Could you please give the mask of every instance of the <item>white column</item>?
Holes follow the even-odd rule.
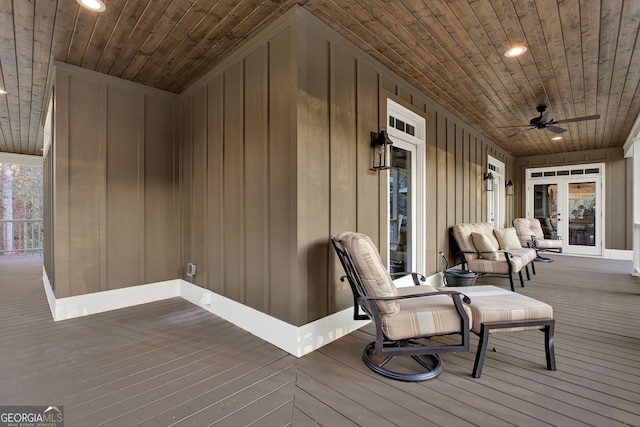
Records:
[[[633,261],[632,276],[640,276],[640,134],[634,138],[632,152],[632,177],[633,175],[632,189],[633,223]]]
[[[625,158],[631,158],[632,169],[631,173],[632,177],[631,187],[632,227],[633,260],[632,269],[632,276],[640,276],[640,115],[629,137],[624,145],[624,154]]]

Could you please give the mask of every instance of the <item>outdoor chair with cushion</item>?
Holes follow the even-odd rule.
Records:
[[[513,228],[503,229],[495,229],[492,224],[484,222],[478,223],[466,223],[453,226],[449,232],[453,238],[454,252],[461,257],[462,269],[466,268],[477,273],[487,275],[505,275],[509,278],[511,290],[515,291],[513,279],[513,274],[518,273],[521,286],[524,287],[522,269],[526,272],[528,281],[530,278],[528,266],[531,265],[533,274],[535,274],[535,268],[532,261],[536,258],[535,250],[522,247]]]
[[[537,256],[536,260],[538,261],[549,262],[553,260],[540,256],[540,252],[548,251],[553,252],[562,253],[563,242],[559,239],[546,239],[539,219],[535,218],[517,218],[512,221],[522,245],[535,249]]]
[[[440,291],[427,285],[419,285],[424,276],[412,273],[416,286],[396,288],[381,258],[377,248],[367,235],[354,232],[345,232],[336,237],[332,237],[331,241],[346,274],[341,280],[347,279],[354,295],[354,319],[359,320],[371,319],[375,325],[375,340],[365,346],[362,352],[362,358],[366,365],[375,372],[389,378],[406,381],[421,381],[437,377],[443,369],[440,353],[469,351],[470,309],[461,302],[468,299],[457,291],[445,290]],[[453,344],[433,342],[427,338],[452,334],[458,337]],[[418,363],[410,365],[406,362],[411,360]]]

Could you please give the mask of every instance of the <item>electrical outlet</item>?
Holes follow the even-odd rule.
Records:
[[[196,275],[197,269],[197,268],[196,264],[190,263],[188,263],[186,267],[186,274],[188,277],[192,277]]]

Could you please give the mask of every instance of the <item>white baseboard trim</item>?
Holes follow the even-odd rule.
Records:
[[[130,287],[63,298],[55,298],[49,284],[45,288],[52,292],[50,298],[48,293],[49,303],[55,321],[65,320],[148,303],[180,296],[180,280],[175,279],[167,281]]]
[[[623,260],[628,260],[632,261],[633,259],[633,251],[631,250],[623,250],[609,249],[605,249],[604,252],[604,258],[608,259]]]
[[[63,298],[56,298],[47,275],[43,268],[43,282],[49,305],[54,321],[60,321],[176,297],[181,297],[297,357],[307,354],[369,323],[369,321],[354,321],[352,307],[299,327],[293,325],[183,280],[179,279]]]
[[[53,318],[55,321],[55,308],[56,300],[55,295],[50,283],[46,270],[43,265],[43,282],[44,288],[48,303]]]
[[[192,303],[201,307],[260,338],[286,351],[295,356],[300,357],[321,347],[369,323],[368,321],[353,321],[353,308],[346,309],[310,323],[297,327],[264,313],[183,280],[181,280],[181,296]]]

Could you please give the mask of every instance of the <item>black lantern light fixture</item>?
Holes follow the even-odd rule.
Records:
[[[505,192],[506,196],[513,196],[514,192],[514,185],[511,180],[510,180],[506,182],[505,187]]]
[[[493,174],[489,172],[484,174],[485,188],[486,191],[494,191],[494,178]]]
[[[388,169],[390,168],[390,154],[392,142],[383,128],[378,132],[371,132],[372,163],[372,170],[378,171]]]

